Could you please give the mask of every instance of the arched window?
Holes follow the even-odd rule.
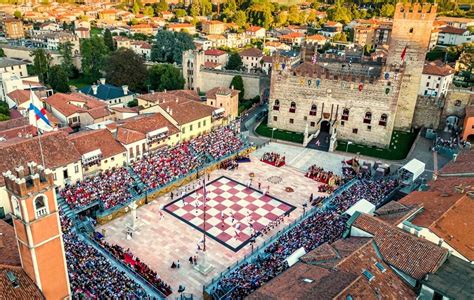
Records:
[[[317,106],[316,104],[312,104],[310,112],[311,117],[312,116],[316,116],[317,112]]]
[[[14,213],[14,215],[21,218],[21,211],[19,201],[15,196],[12,196],[11,199],[12,204]]]
[[[371,112],[366,112],[364,119],[364,121],[363,122],[367,124],[370,124],[371,122],[372,115]]]
[[[40,195],[41,196],[36,197],[34,201],[35,209],[35,213],[37,218],[39,218],[47,214],[48,213],[46,205],[46,199],[44,196]]]
[[[289,112],[291,113],[295,113],[296,111],[296,104],[293,100],[293,102],[291,102]]]
[[[280,103],[278,99],[276,100],[275,100],[273,108],[273,110],[278,111],[279,111],[280,105]]]
[[[343,111],[341,119],[345,121],[348,121],[349,117],[349,110],[348,108],[344,108]]]
[[[387,125],[388,115],[384,113],[385,114],[382,114],[380,119],[379,121],[379,125],[384,126],[386,126]]]

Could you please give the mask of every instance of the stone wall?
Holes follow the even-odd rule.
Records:
[[[441,116],[441,120],[442,124],[445,124],[446,118],[450,116],[456,116],[462,119],[465,117],[465,112],[466,106],[473,105],[474,103],[474,91],[467,89],[463,89],[453,88],[448,91],[443,111]],[[461,126],[462,122],[459,123]]]
[[[421,96],[419,96],[416,104],[412,126],[416,128],[421,128],[421,127],[438,129],[440,125],[440,119],[444,100]]]
[[[296,76],[287,71],[275,71],[272,77],[272,83],[270,91],[269,114],[269,126],[296,132],[304,132],[307,123],[310,135],[321,129],[322,121],[329,121],[331,125],[330,132],[336,133],[339,140],[349,140],[359,143],[374,145],[385,147],[389,146],[394,124],[396,109],[396,103],[401,76],[396,76],[393,70],[383,70],[389,74],[389,79],[382,78],[376,79],[371,83],[361,78],[354,78],[350,81],[332,78],[320,78]],[[388,118],[386,126],[378,125],[382,114],[386,114]],[[349,120],[341,120],[344,107],[349,109]],[[364,118],[367,112],[372,114],[371,124],[364,123]],[[317,107],[316,116],[310,115],[310,111],[313,104]],[[296,113],[290,112],[291,101],[296,103]],[[277,99],[280,104],[279,110],[272,109]]]
[[[266,75],[260,75],[238,72],[214,70],[201,69],[200,73],[200,78],[197,82],[201,83],[198,87],[200,91],[205,92],[213,88],[218,87],[230,87],[231,82],[234,77],[238,75],[242,76],[245,91],[244,98],[249,99],[253,98],[256,96],[260,96],[264,89],[269,88],[270,82],[270,78]]]

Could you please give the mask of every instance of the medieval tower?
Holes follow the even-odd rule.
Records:
[[[387,65],[392,66],[401,66],[403,70],[403,74],[401,80],[400,92],[398,96],[395,124],[395,129],[407,130],[411,129],[418,92],[426,54],[429,46],[433,22],[436,16],[437,5],[424,4],[422,5],[418,3],[412,4],[397,3],[395,10],[392,31],[389,46],[389,54],[387,60]]]
[[[22,266],[27,275],[32,279],[42,292],[46,299],[63,299],[70,296],[70,289],[59,215],[53,181],[53,172],[31,161],[25,169],[22,165],[13,171],[3,172],[6,187],[10,201],[16,238]]]

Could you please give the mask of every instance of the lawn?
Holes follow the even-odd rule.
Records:
[[[417,132],[411,133],[410,132],[394,131],[392,135],[392,138],[390,146],[388,149],[378,148],[373,146],[369,146],[360,144],[350,144],[348,148],[348,152],[353,153],[360,153],[361,155],[384,159],[391,160],[400,160],[406,158],[417,135]],[[338,141],[336,150],[342,151],[346,151],[347,141]]]
[[[302,133],[298,133],[294,132],[281,130],[278,129],[274,131],[273,136],[274,139],[284,140],[287,141],[302,144],[304,139],[304,135]],[[271,138],[272,136],[272,128],[267,125],[267,118],[265,118],[260,125],[256,128],[256,132],[260,135]]]
[[[101,28],[93,27],[92,26],[90,33],[91,36],[100,35],[102,35],[102,30]]]
[[[87,80],[83,77],[77,77],[79,78],[70,79],[69,81],[69,85],[73,85],[74,86],[78,88],[76,89],[80,89],[86,86],[88,86],[92,84],[93,83]]]

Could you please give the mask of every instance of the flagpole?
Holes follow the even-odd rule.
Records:
[[[40,151],[42,166],[46,168],[44,158],[42,146],[41,139],[41,132],[38,126],[38,120],[35,116],[36,129],[38,134],[38,139]],[[33,95],[32,97],[33,91],[31,85],[31,84],[29,85],[30,89],[30,101],[32,105],[34,105],[33,100]],[[31,113],[29,110],[29,114]]]
[[[205,173],[204,171],[203,178],[204,176],[203,185],[203,198],[204,196],[203,202],[204,206],[203,210],[204,214],[203,223],[203,252],[206,252],[206,184],[205,177]]]

